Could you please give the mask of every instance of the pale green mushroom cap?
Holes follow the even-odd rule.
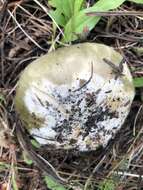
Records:
[[[20,115],[20,117],[33,136],[42,144],[48,144],[53,146],[56,148],[62,148],[66,149],[73,148],[82,151],[95,150],[100,145],[105,146],[108,142],[120,128],[124,122],[129,112],[132,101],[134,97],[134,87],[132,81],[132,77],[126,63],[123,63],[123,73],[117,76],[112,67],[103,60],[105,58],[112,62],[118,67],[120,62],[122,61],[122,56],[110,47],[101,44],[91,43],[83,43],[68,47],[60,48],[39,58],[27,66],[23,72],[18,83],[15,100],[16,109]]]

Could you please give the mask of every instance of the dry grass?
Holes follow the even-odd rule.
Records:
[[[15,113],[13,100],[15,93],[16,83],[22,70],[33,60],[39,56],[55,48],[55,44],[61,44],[60,39],[62,32],[60,28],[56,32],[52,24],[52,20],[46,12],[49,8],[46,1],[40,1],[40,6],[36,1],[16,0],[8,3],[1,1],[0,6],[1,13],[0,14],[0,86],[0,125],[7,131],[10,136],[7,141],[9,148],[1,150],[0,161],[0,189],[9,189],[13,184],[15,190],[17,188],[25,190],[43,190],[47,188],[42,179],[41,171],[33,164],[29,165],[25,163],[22,154],[22,150],[18,143],[15,132],[15,126],[18,125],[16,113]],[[129,115],[126,122],[120,131],[104,150],[103,149],[93,152],[80,154],[72,151],[66,152],[52,151],[44,147],[35,150],[51,163],[62,177],[68,179],[71,183],[84,185],[84,190],[95,189],[106,179],[113,179],[116,190],[141,190],[143,187],[143,110],[141,98],[142,89],[136,89],[136,96]],[[142,47],[143,25],[143,18],[137,15],[133,16],[122,15],[114,17],[113,16],[103,17],[98,24],[85,39],[80,40],[74,43],[83,41],[100,42],[112,46],[124,56],[132,72],[133,77],[139,76],[143,76],[143,53],[136,52],[134,48]],[[141,11],[143,7],[129,3],[120,8],[121,11]]]

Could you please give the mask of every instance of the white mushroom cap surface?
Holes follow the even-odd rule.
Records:
[[[101,145],[105,147],[108,142],[120,128],[124,122],[129,112],[132,101],[134,97],[134,87],[132,81],[132,77],[126,63],[123,63],[122,73],[117,74],[112,67],[103,60],[104,58],[110,61],[118,68],[120,63],[122,60],[122,56],[112,48],[105,45],[94,43],[84,43],[61,48],[60,48],[43,56],[29,64],[23,72],[18,83],[15,101],[16,109],[19,113],[21,118],[25,125],[40,144],[47,144],[57,149],[59,148],[66,149],[75,149],[79,151],[85,151],[94,150]]]

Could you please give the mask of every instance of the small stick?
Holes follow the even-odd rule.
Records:
[[[119,65],[119,67],[117,66],[109,60],[105,58],[103,58],[103,61],[106,63],[113,69],[114,73],[115,73],[119,76],[123,75],[123,64],[124,60],[123,58]]]
[[[100,11],[96,12],[89,12],[85,14],[88,16],[142,16],[143,14],[143,12],[141,11]]]
[[[91,62],[91,75],[89,79],[79,88],[73,91],[74,92],[78,91],[85,87],[91,80],[93,76],[93,62]]]

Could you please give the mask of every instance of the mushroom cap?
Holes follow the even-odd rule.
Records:
[[[16,91],[15,103],[16,109],[25,126],[40,144],[46,144],[57,149],[59,148],[66,149],[75,149],[79,151],[84,151],[95,150],[100,146],[106,146],[108,142],[120,128],[124,122],[129,112],[132,101],[134,97],[134,88],[131,75],[127,64],[123,62],[121,73],[116,72],[120,66],[122,60],[122,56],[112,48],[108,46],[96,43],[83,43],[60,48],[39,58],[28,65],[21,75]],[[107,63],[104,59],[111,61],[113,66]]]

